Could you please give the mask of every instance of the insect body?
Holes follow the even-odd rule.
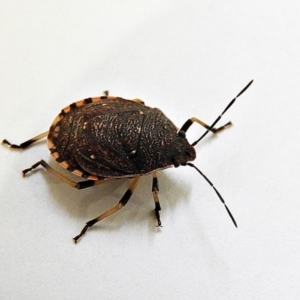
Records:
[[[74,238],[75,242],[84,235],[88,228],[125,206],[138,183],[140,176],[152,173],[153,179],[152,190],[155,203],[155,215],[159,226],[161,226],[160,213],[160,205],[158,197],[159,190],[158,186],[157,171],[174,166],[178,167],[187,165],[195,168],[214,189],[220,199],[223,203],[236,227],[237,225],[222,197],[205,175],[195,166],[191,163],[196,157],[194,146],[210,131],[217,133],[231,124],[230,122],[219,128],[213,128],[221,117],[240,95],[251,85],[252,80],[229,104],[210,127],[197,118],[188,119],[180,130],[158,109],[145,106],[141,99],[127,100],[119,97],[105,96],[85,99],[74,103],[64,108],[53,122],[49,130],[19,145],[12,144],[6,140],[2,142],[13,148],[19,148],[23,149],[47,135],[47,143],[51,154],[60,165],[72,173],[86,180],[75,182],[49,166],[44,160],[40,160],[31,167],[22,171],[24,175],[40,165],[72,187],[81,189],[100,184],[108,180],[120,178],[133,178],[128,189],[117,205],[86,224],[80,233]],[[197,141],[191,144],[186,140],[185,133],[194,122],[204,126],[207,130]]]
[[[194,148],[189,144],[184,135],[178,135],[175,125],[158,109],[148,107],[143,104],[117,97],[104,96],[96,98],[91,98],[77,102],[62,110],[51,126],[48,136],[48,147],[53,157],[64,167],[76,175],[89,179],[104,180],[127,177],[135,177],[147,174],[159,169],[163,169],[175,164],[184,164],[188,161],[194,160],[196,156]]]

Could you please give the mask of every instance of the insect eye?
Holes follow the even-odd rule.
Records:
[[[186,133],[183,131],[179,131],[177,135],[180,137],[185,138],[186,137]]]
[[[173,159],[173,163],[175,168],[179,167],[181,164],[180,160],[176,159]]]

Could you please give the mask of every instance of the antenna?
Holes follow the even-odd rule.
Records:
[[[233,104],[239,96],[241,96],[249,87],[252,84],[253,80],[251,80],[235,98],[231,100],[231,101],[224,110],[217,118],[201,137],[191,145],[194,146],[208,134],[208,132],[212,130],[213,128],[225,113]]]
[[[191,163],[187,163],[187,165],[192,167],[196,169],[204,178],[211,186],[215,191],[221,201],[224,205],[226,210],[235,226],[238,227],[236,222],[232,214],[226,204],[223,198],[216,188],[214,186],[210,180],[193,164]]]

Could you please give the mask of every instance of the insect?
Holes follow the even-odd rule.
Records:
[[[223,111],[210,126],[195,117],[188,119],[179,130],[159,109],[146,106],[143,101],[139,99],[127,100],[119,97],[109,96],[107,91],[105,96],[90,98],[75,102],[64,108],[54,120],[49,130],[34,137],[18,145],[11,143],[4,138],[3,143],[11,148],[24,149],[39,140],[47,136],[47,145],[53,158],[65,169],[84,180],[76,182],[51,167],[43,160],[38,161],[29,168],[22,170],[23,176],[37,167],[41,166],[70,186],[77,189],[82,189],[98,185],[110,180],[122,178],[128,178],[132,179],[129,187],[117,205],[93,219],[87,222],[79,234],[73,239],[76,243],[86,232],[93,225],[121,209],[126,205],[133,193],[141,176],[152,173],[152,190],[155,206],[154,210],[158,226],[161,226],[160,212],[161,208],[158,195],[159,191],[157,172],[163,169],[171,167],[188,166],[195,168],[212,187],[224,206],[236,228],[237,224],[221,195],[208,178],[191,162],[196,158],[196,152],[194,146],[210,132],[217,133],[231,125],[231,121],[218,128],[214,128],[223,115],[232,105],[252,84],[252,79],[244,88],[226,107]],[[204,134],[191,145],[186,138],[186,132],[193,123],[197,123],[206,128]]]

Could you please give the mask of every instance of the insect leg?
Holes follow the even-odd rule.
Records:
[[[155,204],[155,213],[156,219],[158,223],[158,227],[160,227],[162,226],[161,223],[159,211],[161,210],[161,208],[158,196],[159,190],[159,185],[157,175],[155,171],[153,174],[152,189],[153,197]]]
[[[212,128],[208,125],[199,119],[195,117],[191,117],[193,118],[188,119],[185,123],[181,128],[180,131],[182,131],[186,132],[193,123],[195,122],[199,124],[208,130],[216,134],[217,133],[223,130],[232,124],[233,123],[229,122],[222,126],[218,128]]]
[[[146,103],[144,101],[138,98],[134,98],[136,99],[132,99],[133,102],[144,105]]]
[[[33,143],[47,136],[48,135],[48,131],[46,131],[22,143],[18,145],[14,144],[11,144],[8,140],[4,139],[2,142],[2,143],[7,145],[11,148],[21,149],[25,149],[26,148]]]
[[[28,172],[29,172],[36,168],[40,165],[42,166],[53,175],[57,177],[61,180],[66,183],[73,188],[82,189],[101,184],[105,182],[104,180],[89,180],[78,182],[76,182],[70,179],[54,169],[47,164],[44,160],[40,160],[29,168],[22,171],[24,177]]]
[[[136,103],[144,105],[145,104],[144,101],[138,98],[137,98],[130,100]],[[107,90],[103,91],[103,92],[105,96],[109,96],[109,92],[110,91]]]
[[[95,218],[87,222],[86,224],[80,233],[80,234],[73,238],[74,242],[77,243],[78,239],[80,239],[86,232],[88,228],[92,226],[96,223],[111,215],[119,210],[125,206],[131,197],[138,183],[138,181],[140,177],[135,177],[137,178],[134,178],[129,187],[117,205]]]

